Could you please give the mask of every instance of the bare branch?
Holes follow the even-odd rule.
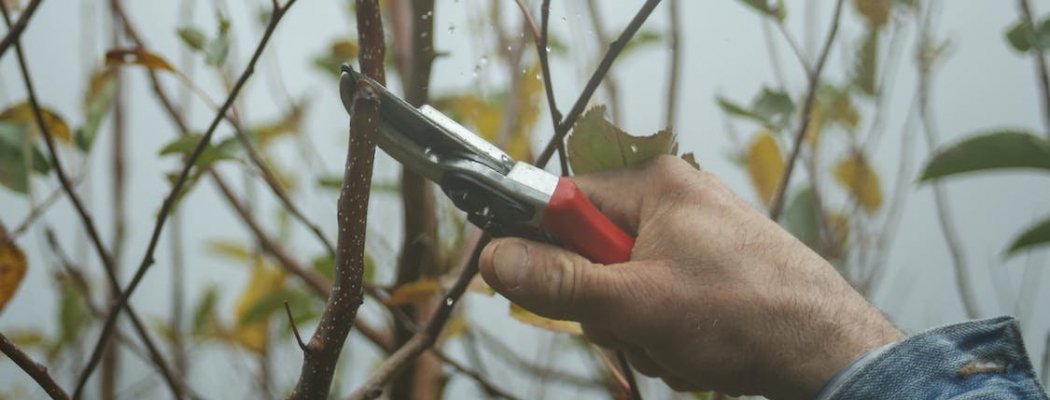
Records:
[[[149,267],[154,262],[153,255],[165,223],[176,200],[180,194],[188,178],[190,171],[209,143],[218,125],[237,97],[247,80],[252,75],[255,66],[278,23],[295,1],[290,0],[285,7],[273,10],[269,23],[251,59],[213,120],[194,150],[187,159],[186,163],[168,196],[166,198],[158,214],[158,218],[152,233],[149,244],[143,259],[126,289],[122,291],[119,299],[112,307],[104,325],[98,341],[78,383],[77,389],[74,393],[74,397],[78,397],[91,374],[97,365],[105,342],[112,331],[118,316],[141,281]]]
[[[287,301],[284,301],[284,306],[286,311],[290,326],[293,332],[295,338],[301,350],[305,352],[309,350],[306,344],[302,339],[293,316],[289,305]]]
[[[1036,71],[1041,83],[1042,101],[1044,108],[1044,121],[1047,129],[1046,134],[1050,139],[1050,71],[1047,67],[1045,53],[1042,47],[1037,45],[1033,45],[1032,50],[1035,60]],[[1028,0],[1017,0],[1022,11],[1023,17],[1033,28],[1037,27],[1030,4]]]
[[[821,75],[833,43],[838,31],[841,13],[844,1],[838,0],[832,17],[831,26],[816,64],[811,70],[807,70],[809,84],[801,116],[801,122],[795,133],[793,149],[788,159],[776,193],[770,205],[769,214],[770,218],[776,221],[780,214],[784,205],[786,192],[799,155],[802,147],[804,138],[812,119],[812,113],[819,88]]]
[[[101,259],[110,285],[113,290],[119,290],[119,284],[115,273],[116,267],[112,255],[108,253],[93,222],[92,218],[75,191],[58,155],[52,134],[44,121],[43,114],[40,108],[22,47],[19,40],[15,40],[14,45],[20,70],[37,126],[43,134],[48,152],[56,174],[63,189],[72,202],[83,225],[98,255]],[[176,382],[166,362],[159,352],[134,310],[129,307],[129,316],[137,333],[150,351],[154,362],[160,371],[169,388],[176,398],[182,398],[182,389]],[[5,3],[0,0],[0,6],[6,26],[11,27],[10,17]],[[104,335],[95,347],[96,353],[99,357],[107,342]],[[74,398],[77,398],[83,386],[81,382],[74,393]]]
[[[349,398],[355,400],[376,398],[382,394],[382,388],[395,376],[426,350],[432,346],[447,322],[455,306],[465,292],[471,281],[478,272],[478,260],[482,250],[489,240],[489,236],[485,233],[474,248],[474,251],[455,283],[446,296],[425,329],[417,332],[410,341],[396,351],[379,366],[374,374],[360,387],[351,394]]]
[[[4,335],[0,333],[0,350],[13,361],[32,378],[37,382],[52,399],[61,400],[69,399],[68,395],[54,380],[48,372],[46,367],[35,362]]]
[[[955,277],[964,310],[968,319],[978,318],[978,313],[976,294],[972,285],[971,269],[961,247],[957,229],[955,228],[949,204],[942,185],[936,181],[933,185],[933,192],[939,223],[955,268]],[[931,152],[936,150],[939,135],[931,111],[929,94],[930,92],[932,61],[919,60],[919,99],[918,110],[928,147]],[[919,41],[920,54],[927,54],[927,50],[933,47],[930,29],[932,14],[933,2],[926,3],[926,11],[920,26]]]
[[[576,119],[581,115],[594,92],[597,88],[619,54],[658,4],[661,0],[647,0],[618,38],[610,44],[609,49],[592,75],[572,108],[557,126],[553,136],[537,159],[536,165],[542,167],[547,164],[557,148],[573,125]]]
[[[363,302],[363,288],[365,237],[367,230],[367,215],[375,148],[372,138],[379,130],[379,98],[375,89],[363,80],[358,82],[352,108],[349,145],[341,192],[337,208],[338,233],[335,263],[334,285],[315,332],[308,343],[299,379],[289,399],[319,399],[328,397],[332,379],[343,346],[353,324],[359,307]],[[384,63],[385,47],[382,20],[377,0],[356,0],[358,34],[362,50],[359,54],[359,63],[363,73],[381,84],[385,82]]]
[[[15,43],[20,37],[37,8],[41,2],[41,0],[31,0],[19,17],[18,21],[12,25],[8,21],[8,33],[0,42],[0,59],[12,43]]]

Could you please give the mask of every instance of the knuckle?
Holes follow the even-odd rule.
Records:
[[[578,286],[580,278],[578,268],[574,268],[572,262],[563,256],[558,256],[554,261],[553,268],[549,268],[546,277],[547,281],[545,287],[550,291],[546,294],[553,304],[553,305],[560,308],[573,305],[578,297]]]

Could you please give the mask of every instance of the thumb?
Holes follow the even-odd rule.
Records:
[[[553,245],[539,243],[518,238],[504,238],[491,241],[483,251],[479,260],[480,272],[487,283],[510,300],[537,314],[550,318],[586,322],[597,322],[619,299],[624,279],[615,268],[592,263],[580,255]]]

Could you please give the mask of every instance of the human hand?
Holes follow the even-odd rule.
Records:
[[[679,159],[665,156],[638,167],[573,178],[579,186],[602,212],[637,238],[629,262],[612,265],[594,264],[577,254],[558,247],[517,238],[494,239],[484,250],[479,261],[482,276],[494,289],[512,301],[542,316],[580,321],[587,338],[604,347],[624,350],[634,368],[646,375],[660,378],[678,391],[715,390],[731,394],[760,394],[775,398],[811,398],[838,371],[863,352],[900,339],[903,335],[837,273],[827,262],[736,195],[711,173],[698,171]]]

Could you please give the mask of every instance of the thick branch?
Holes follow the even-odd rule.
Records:
[[[1032,50],[1035,60],[1036,71],[1041,83],[1040,87],[1042,96],[1041,98],[1044,108],[1044,120],[1046,127],[1046,134],[1050,139],[1050,71],[1047,67],[1045,53],[1042,47],[1038,45],[1033,45]],[[1028,0],[1018,0],[1024,18],[1034,30],[1039,26],[1036,23],[1030,4]]]
[[[41,0],[31,0],[19,17],[18,21],[12,25],[8,20],[8,24],[9,29],[7,33],[0,43],[0,59],[12,43],[15,43],[20,37],[27,25],[30,19],[33,15],[41,2]]]
[[[575,122],[584,110],[594,92],[597,88],[619,54],[655,8],[661,0],[647,0],[618,38],[610,44],[609,49],[587,83],[571,110],[557,126],[554,135],[537,159],[536,165],[543,167],[547,164],[555,151]]]
[[[187,159],[186,163],[172,189],[166,198],[158,214],[158,218],[152,233],[148,247],[142,260],[131,281],[118,300],[111,308],[110,312],[103,326],[102,332],[89,360],[80,378],[74,397],[81,393],[83,386],[97,365],[101,355],[101,351],[116,322],[116,318],[127,304],[129,298],[140,283],[149,267],[154,263],[153,254],[166,221],[176,200],[180,195],[187,180],[191,169],[209,143],[218,125],[233,103],[243,86],[254,71],[255,66],[278,23],[295,0],[289,0],[284,7],[273,10],[269,23],[251,59],[234,86],[226,100],[216,114],[208,128],[194,150]]]
[[[39,384],[52,399],[68,399],[69,397],[48,373],[47,368],[31,359],[4,335],[0,333],[0,350],[19,366],[25,372]]]
[[[770,218],[776,222],[784,206],[786,192],[799,155],[804,144],[803,140],[812,119],[812,114],[820,83],[821,76],[833,43],[838,31],[844,0],[837,0],[829,32],[825,40],[823,47],[816,63],[812,70],[807,71],[809,80],[809,84],[801,116],[801,122],[795,133],[793,149],[787,161],[784,172],[778,186],[778,190],[771,203],[769,211]]]
[[[363,299],[363,288],[365,237],[367,229],[367,214],[375,149],[372,138],[379,130],[379,100],[376,91],[363,80],[358,83],[354,100],[350,131],[350,140],[337,216],[339,230],[336,247],[334,285],[316,331],[308,343],[299,380],[290,399],[321,399],[328,397],[332,379],[341,351]],[[356,4],[359,39],[362,49],[359,55],[359,61],[363,73],[382,84],[385,80],[383,65],[385,50],[382,21],[377,0],[358,0]]]

